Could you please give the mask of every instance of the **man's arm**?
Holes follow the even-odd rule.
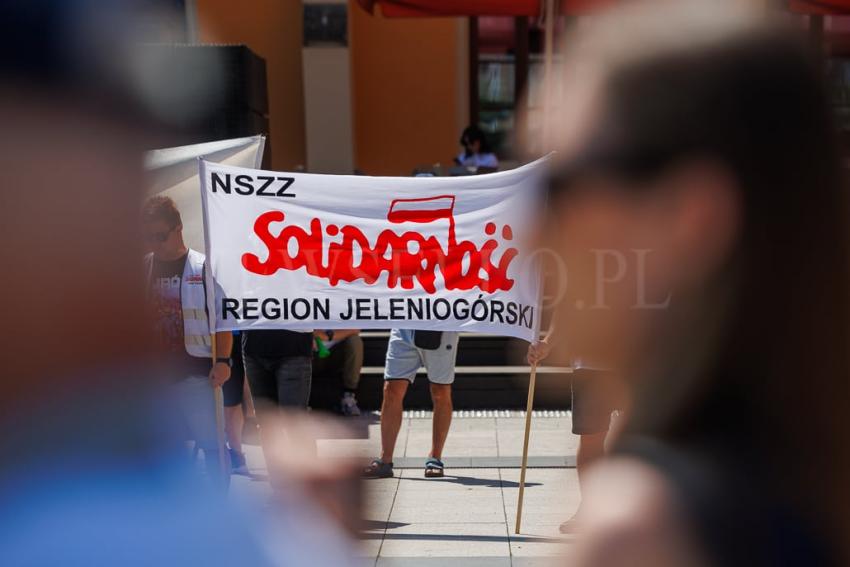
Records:
[[[222,331],[220,332],[216,332],[215,336],[216,346],[216,356],[219,358],[228,358],[232,355],[233,341],[233,334],[229,331]]]
[[[229,331],[216,332],[214,339],[216,346],[216,359],[230,358],[233,346],[233,334]],[[220,386],[230,378],[231,371],[229,362],[220,362],[216,360],[213,364],[210,374],[210,378],[214,387]]]
[[[539,363],[549,355],[551,351],[551,341],[555,330],[554,319],[553,319],[543,338],[533,343],[529,344],[527,355],[527,360],[530,365],[534,365]]]

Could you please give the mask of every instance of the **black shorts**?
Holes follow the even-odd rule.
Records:
[[[612,412],[616,409],[616,401],[611,384],[610,377],[606,372],[597,370],[579,369],[572,374],[572,434],[583,435],[604,433],[608,431]]]
[[[243,401],[243,397],[245,376],[241,344],[234,346],[232,357],[231,377],[222,385],[223,401],[224,407],[232,407],[240,405]],[[234,340],[238,340],[237,336]]]

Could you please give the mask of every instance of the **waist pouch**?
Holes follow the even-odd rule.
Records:
[[[416,330],[414,333],[414,343],[416,347],[426,350],[435,350],[439,348],[441,344],[442,335],[443,331],[432,331]]]

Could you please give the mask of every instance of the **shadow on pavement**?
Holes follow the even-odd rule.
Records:
[[[362,539],[384,539],[418,541],[466,541],[489,542],[529,542],[552,543],[570,543],[576,538],[567,536],[561,537],[532,536],[528,535],[475,535],[471,534],[467,535],[437,534],[405,534],[387,532],[387,533],[362,534]]]
[[[519,482],[496,479],[489,479],[461,476],[446,475],[445,477],[439,478],[427,478],[407,477],[400,479],[405,482],[410,481],[423,481],[431,483],[448,483],[459,484],[465,486],[475,486],[497,488],[519,488]],[[525,482],[525,488],[543,485],[541,483]]]
[[[366,532],[371,531],[381,531],[387,529],[395,529],[409,525],[408,523],[374,520],[363,520],[361,523],[362,531]],[[364,538],[369,534],[364,534]],[[375,536],[379,534],[371,534]]]

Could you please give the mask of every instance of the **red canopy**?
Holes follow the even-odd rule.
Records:
[[[805,14],[832,15],[850,14],[850,0],[788,0],[789,9],[793,12]]]
[[[376,4],[380,5],[382,15],[386,17],[426,17],[459,16],[535,16],[540,14],[542,1],[538,0],[358,0],[359,4],[367,11],[374,14],[374,8]],[[560,4],[561,12],[567,14],[576,14],[586,12],[600,5],[610,3],[612,0],[562,0]]]
[[[430,17],[453,16],[535,16],[540,14],[542,0],[358,0],[359,4],[370,13],[374,13],[375,4],[380,4],[382,15],[386,17]],[[850,14],[850,0],[788,0],[787,4],[790,10],[797,13],[829,15]],[[613,0],[561,0],[560,11],[564,14],[581,14],[605,4],[610,4]]]

